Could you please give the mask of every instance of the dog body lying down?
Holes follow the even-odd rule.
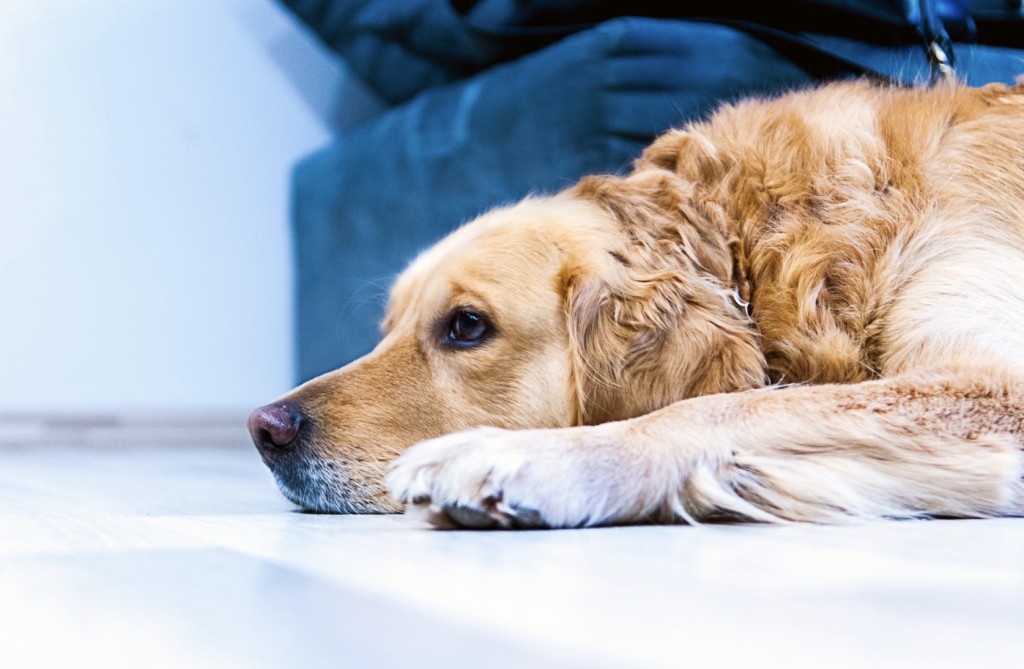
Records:
[[[464,226],[418,258],[395,284],[380,345],[366,357],[302,386],[249,419],[255,440],[286,496],[307,509],[341,512],[388,512],[406,503],[440,525],[521,527],[715,519],[830,521],[851,517],[987,516],[1024,514],[1024,87],[886,89],[858,81],[725,107],[707,122],[666,133],[647,149],[627,177],[592,176],[561,193],[496,210]]]

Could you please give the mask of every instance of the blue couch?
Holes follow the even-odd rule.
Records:
[[[626,3],[587,0],[283,0],[389,107],[385,112],[341,136],[303,160],[293,173],[293,221],[297,274],[297,370],[301,381],[342,365],[373,348],[389,282],[416,252],[482,211],[531,193],[558,190],[588,173],[621,171],[658,132],[708,113],[716,104],[745,95],[775,92],[841,77],[872,76],[910,83],[928,78],[933,64],[922,44],[928,17],[919,7],[932,9],[955,44],[958,76],[973,84],[1012,80],[1024,70],[1024,25],[1018,0],[916,2],[912,0],[797,0],[773,3],[733,1],[714,8],[705,2],[629,2],[632,17],[617,16]]]

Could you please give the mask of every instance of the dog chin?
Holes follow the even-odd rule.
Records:
[[[273,475],[278,486],[285,497],[305,511],[317,513],[340,514],[359,514],[388,513],[392,511],[371,500],[363,499],[359,493],[351,488],[346,476],[332,463],[326,461],[308,462],[287,461],[279,463],[273,470]]]

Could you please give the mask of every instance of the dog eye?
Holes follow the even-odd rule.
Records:
[[[478,344],[485,340],[493,330],[487,320],[481,315],[469,310],[460,310],[454,313],[450,321],[447,336],[447,341],[453,344],[465,346]]]

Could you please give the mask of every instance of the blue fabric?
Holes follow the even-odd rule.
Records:
[[[722,101],[754,93],[775,92],[829,78],[852,76],[860,66],[898,74],[908,80],[927,79],[928,65],[919,45],[883,46],[825,34],[803,35],[795,44],[734,27],[669,19],[617,17],[521,56],[469,30],[451,3],[428,0],[288,0],[378,91],[397,104],[382,115],[341,136],[300,163],[293,174],[293,221],[296,253],[298,372],[302,381],[369,352],[378,338],[377,327],[390,281],[419,250],[485,209],[538,192],[549,192],[568,186],[586,173],[622,171],[660,131],[704,115]],[[971,83],[1010,81],[1021,67],[1021,50],[957,46],[964,74]],[[477,19],[513,0],[485,0],[471,4]],[[586,3],[582,0],[530,0],[541,5]],[[808,41],[831,55],[826,57],[805,45]]]
[[[366,84],[388,103],[394,104],[408,100],[422,90],[454,81],[547,45],[574,30],[617,17],[625,9],[620,1],[602,0],[280,0],[317,32],[326,45],[341,55]],[[916,25],[920,24],[919,0],[790,0],[784,5],[756,0],[727,0],[716,4],[701,0],[678,0],[670,4],[660,0],[634,0],[627,9],[636,16],[689,19],[713,17],[725,20],[741,20],[778,28],[829,34],[889,45],[896,36],[906,44],[916,42]],[[971,31],[968,15],[972,0],[930,0],[954,37],[966,37]]]
[[[385,101],[393,104],[406,101],[422,90],[447,83],[474,73],[498,61],[503,51],[471,30],[449,2],[442,0],[282,0],[289,8],[315,31],[327,46],[339,53],[368,86]]]

